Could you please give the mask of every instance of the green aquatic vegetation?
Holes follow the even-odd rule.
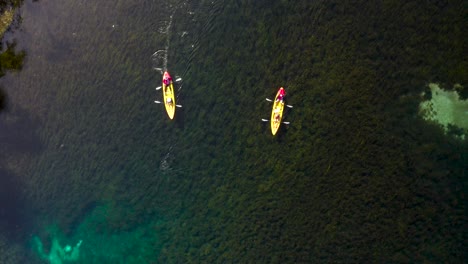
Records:
[[[428,220],[420,225],[430,225],[433,217],[422,212],[434,205],[410,206],[417,204],[412,197],[419,185],[412,183],[413,170],[420,167],[419,159],[413,156],[414,148],[406,149],[407,138],[398,138],[396,128],[402,115],[394,107],[391,98],[397,98],[408,89],[403,84],[414,77],[427,79],[432,72],[424,64],[434,65],[429,57],[426,63],[419,62],[424,49],[417,46],[425,42],[430,50],[435,49],[433,35],[414,32],[412,26],[434,27],[433,19],[419,18],[417,14],[399,23],[393,15],[401,12],[399,5],[390,5],[382,15],[382,7],[375,5],[362,10],[359,5],[330,4],[316,21],[315,27],[295,38],[295,27],[290,30],[287,38],[282,38],[283,26],[295,19],[304,22],[313,19],[298,8],[292,17],[285,16],[278,22],[268,18],[268,14],[281,10],[281,4],[275,2],[255,18],[261,21],[257,27],[234,27],[230,24],[236,18],[225,18],[233,6],[226,7],[226,14],[217,19],[221,21],[211,33],[215,43],[202,42],[211,53],[202,55],[201,69],[215,68],[215,75],[208,76],[194,69],[190,71],[202,85],[205,100],[216,100],[220,89],[225,93],[226,108],[235,109],[231,113],[218,109],[213,109],[226,119],[227,131],[235,131],[222,137],[209,127],[204,127],[209,143],[231,150],[209,158],[231,160],[233,165],[224,167],[223,179],[216,173],[211,181],[201,182],[202,186],[216,184],[229,185],[228,191],[205,191],[214,195],[200,195],[198,204],[210,204],[210,210],[196,206],[188,216],[195,225],[187,233],[202,232],[208,245],[198,240],[191,243],[207,249],[202,255],[206,258],[230,260],[267,262],[262,245],[272,238],[277,238],[270,248],[278,248],[277,254],[269,252],[270,261],[357,260],[369,257],[376,260],[408,259],[414,250],[426,251],[421,243],[411,244],[420,236],[431,236],[424,227],[409,236],[401,221],[394,220],[393,216],[416,210],[410,221],[420,213]],[[299,103],[290,115],[294,124],[277,138],[268,138],[268,129],[258,135],[231,125],[240,112],[229,101],[238,89],[255,95],[244,98],[246,105],[255,105],[255,112],[243,113],[244,119],[253,120],[270,108],[257,106],[256,102],[274,92],[274,87],[285,80],[291,88],[288,98]],[[276,228],[262,230],[261,226],[271,224],[275,216],[282,214],[289,216],[282,220],[284,233],[274,234]],[[256,91],[240,84],[249,82],[252,65],[262,81]],[[254,214],[265,207],[265,199],[273,199],[274,214]],[[244,48],[233,53],[223,51],[218,42],[231,43],[230,50]],[[218,211],[227,206],[229,212],[238,211],[253,213],[248,217],[244,214],[235,213],[231,216]],[[203,122],[214,122],[216,117],[203,110]],[[221,61],[235,60],[222,72],[217,66]],[[442,253],[441,258],[461,257],[455,249],[450,253]],[[222,83],[233,76],[240,81],[226,87]],[[261,146],[264,158],[258,152],[247,150],[250,145]],[[366,18],[358,20],[350,14],[364,11]],[[229,42],[229,36],[220,33],[230,31],[237,38],[234,43]],[[198,250],[194,247],[186,257],[196,259]],[[210,162],[205,166],[213,171],[219,162]],[[305,234],[294,230],[295,225],[307,230]],[[198,91],[187,91],[190,97],[198,97]],[[400,30],[401,24],[411,25],[408,31]],[[336,250],[344,245],[350,245],[343,253]],[[178,253],[174,252],[163,255],[165,260]],[[249,17],[244,17],[241,23],[249,25]],[[417,177],[423,177],[426,170],[422,168]],[[253,10],[261,5],[251,3]],[[250,234],[255,234],[255,240],[249,240]],[[293,246],[297,242],[287,254],[282,251]],[[394,235],[399,226],[401,235]],[[242,196],[232,190],[242,190]],[[213,233],[224,238],[212,238]],[[232,252],[243,252],[242,257]],[[404,12],[414,8],[408,5]],[[455,239],[449,235],[442,239]],[[288,74],[287,69],[297,69]],[[410,47],[408,55],[404,47]],[[236,231],[225,229],[232,226]],[[308,41],[300,40],[305,35]],[[257,124],[249,129],[258,129]],[[384,243],[380,237],[387,237]],[[197,114],[189,115],[197,119]]]
[[[24,59],[26,55],[26,51],[18,51],[20,52],[15,51],[16,44],[17,43],[14,42],[10,43],[6,43],[6,49],[0,53],[0,77],[4,75],[6,71],[10,70],[17,71],[22,69]]]
[[[160,75],[152,70],[150,56],[156,48],[164,47],[165,39],[153,27],[135,7],[119,0],[120,9],[103,2],[85,10],[72,2],[60,6],[58,14],[71,14],[67,20],[79,22],[80,28],[73,40],[64,40],[72,51],[66,59],[45,51],[46,64],[32,59],[30,67],[39,77],[31,81],[41,89],[19,90],[18,100],[28,103],[41,122],[38,132],[46,148],[27,165],[28,173],[20,174],[31,186],[27,195],[40,213],[38,227],[55,220],[68,238],[87,235],[80,254],[98,263],[125,258],[126,263],[148,260],[164,263],[208,262],[271,263],[427,261],[451,262],[463,259],[463,239],[455,234],[462,232],[464,206],[462,192],[466,146],[437,135],[437,129],[415,118],[418,103],[411,97],[431,78],[465,79],[460,60],[441,65],[441,59],[460,56],[460,43],[443,40],[460,39],[460,11],[441,10],[430,4],[415,9],[415,1],[403,6],[395,1],[380,3],[348,3],[340,1],[301,1],[292,5],[284,1],[240,1],[214,5],[215,12],[198,12],[194,17],[176,11],[175,33],[183,31],[191,24],[196,28],[183,39],[172,33],[168,67],[175,74],[183,74],[184,83],[177,101],[184,105],[173,122],[168,121],[164,111],[151,101],[161,95],[153,90],[160,82]],[[282,126],[278,136],[272,137],[268,127],[259,118],[270,116],[271,106],[264,97],[272,97],[280,85],[286,87],[288,103],[296,106],[285,114],[291,126]],[[128,22],[111,30],[108,17],[96,15],[103,9],[124,13]],[[65,23],[55,27],[66,36],[71,28]],[[149,7],[146,15],[159,13]],[[78,13],[92,14],[80,20]],[[100,251],[89,243],[103,246]],[[17,85],[28,87],[28,80]]]

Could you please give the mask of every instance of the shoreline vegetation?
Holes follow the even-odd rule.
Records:
[[[9,28],[15,20],[15,13],[18,8],[23,4],[24,0],[0,0],[0,38],[3,42],[3,37],[5,33]]]
[[[15,19],[15,10],[21,5],[23,1],[20,1],[13,1],[12,3],[8,2],[0,1],[0,40],[1,38],[0,46],[1,50],[0,55],[0,77],[4,76],[7,70],[16,71],[21,70],[23,64],[24,58],[26,55],[25,51],[16,51],[16,41],[9,42],[5,42],[3,38],[5,34],[14,23]],[[3,108],[5,100],[6,95],[1,91],[0,92],[1,96],[0,101],[0,110]]]
[[[0,37],[3,38],[4,34],[8,29],[12,23],[13,22],[14,14],[15,10],[14,9],[10,7],[4,11],[3,12],[0,16]]]

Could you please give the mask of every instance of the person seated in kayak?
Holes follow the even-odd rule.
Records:
[[[281,114],[277,113],[275,115],[275,122],[279,122],[280,120],[280,115]]]
[[[275,115],[274,116],[275,122],[279,122],[280,120],[280,116],[281,118],[280,114],[280,110],[279,108],[275,108],[274,113]]]
[[[283,102],[285,94],[285,90],[282,88],[280,88],[279,94],[277,98],[277,101],[279,101],[283,103],[285,102]]]
[[[171,97],[168,97],[166,100],[166,102],[167,104],[172,106],[173,102]]]
[[[278,102],[282,102],[283,104],[284,97],[286,94],[286,90],[285,92],[283,87],[281,87],[279,93],[278,98],[276,98],[277,103]]]
[[[163,83],[167,86],[169,85],[171,81],[171,77],[167,76],[166,75],[163,79]]]

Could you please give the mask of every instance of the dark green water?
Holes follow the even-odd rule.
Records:
[[[443,132],[439,126],[427,123],[418,116],[419,95],[433,81],[449,89],[455,82],[467,87],[466,38],[462,31],[468,27],[464,1],[408,1],[257,1],[94,1],[52,1],[25,2],[19,11],[22,19],[18,28],[5,36],[4,41],[16,39],[18,49],[26,52],[22,71],[9,73],[0,80],[6,104],[0,115],[0,206],[0,263],[41,263],[37,240],[42,242],[45,255],[50,255],[54,238],[64,247],[82,242],[77,260],[68,263],[398,263],[404,262],[466,263],[466,202],[468,151],[467,143]],[[179,104],[174,121],[169,120],[162,106],[152,103],[163,96],[154,88],[160,85],[161,75],[154,69],[165,65],[172,74],[184,79],[177,87]],[[282,127],[274,138],[261,118],[269,118],[271,106],[264,98],[273,96],[280,85],[287,89],[287,103],[295,106],[284,114],[290,125]],[[167,48],[167,60],[153,53]]]

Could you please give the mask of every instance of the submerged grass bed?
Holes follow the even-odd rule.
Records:
[[[246,1],[200,6],[192,16],[182,8],[174,13],[174,32],[188,31],[188,35],[171,34],[170,71],[184,79],[178,102],[185,106],[177,113],[175,122],[169,122],[162,108],[158,109],[149,99],[157,96],[154,87],[160,84],[160,76],[152,70],[151,54],[167,42],[157,30],[161,23],[139,15],[139,7],[120,1],[120,9],[99,3],[93,12],[108,8],[117,21],[98,15],[83,20],[75,4],[59,6],[59,15],[74,9],[69,21],[83,21],[79,29],[53,20],[50,26],[59,32],[76,32],[60,39],[38,26],[37,31],[44,35],[44,47],[32,46],[31,54],[43,54],[44,58],[29,61],[36,75],[14,81],[17,87],[35,87],[11,93],[13,101],[27,104],[24,114],[37,121],[33,131],[42,144],[40,151],[9,165],[10,169],[23,180],[29,201],[36,211],[34,231],[45,241],[48,235],[44,227],[56,222],[64,238],[83,239],[82,255],[106,258],[104,252],[85,247],[106,240],[115,242],[121,238],[132,240],[124,245],[106,245],[110,258],[118,258],[119,250],[128,250],[127,259],[135,259],[129,247],[138,247],[142,257],[163,263],[218,262],[258,263],[327,262],[455,262],[464,260],[464,223],[466,176],[467,145],[454,138],[446,137],[438,126],[428,125],[418,115],[419,95],[428,81],[458,82],[466,86],[466,69],[461,58],[462,44],[452,39],[462,39],[462,0],[443,7],[431,4],[419,7],[416,2],[350,3],[339,1],[303,1],[292,5],[282,1]],[[273,96],[280,85],[287,89],[287,102],[296,106],[285,114],[291,125],[282,127],[276,138],[260,120],[270,114],[271,107],[264,98]],[[154,5],[145,7],[147,13],[159,14]],[[106,208],[95,222],[91,222],[102,207]],[[11,108],[19,113],[19,103]]]

